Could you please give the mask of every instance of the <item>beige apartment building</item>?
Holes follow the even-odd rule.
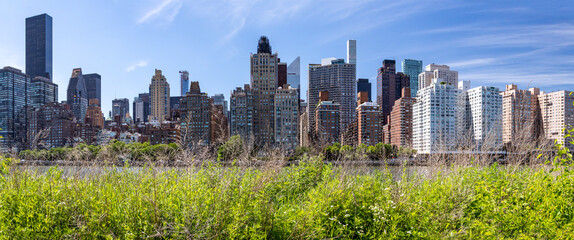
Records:
[[[553,143],[555,141],[558,143],[563,144],[570,149],[574,146],[570,143],[573,139],[571,138],[565,139],[565,135],[567,134],[567,130],[573,129],[574,125],[574,97],[571,91],[560,91],[540,94],[538,97],[543,128],[542,133],[545,138]]]
[[[166,79],[161,70],[156,69],[155,74],[152,78],[152,81],[149,87],[150,95],[150,101],[151,113],[149,117],[151,120],[155,120],[160,122],[165,121],[166,117],[170,116],[170,89],[169,84]]]
[[[502,117],[503,123],[503,143],[506,144],[534,140],[537,136],[539,131],[538,120],[538,96],[540,92],[539,88],[532,88],[528,90],[522,90],[518,89],[517,85],[512,84],[506,86],[505,92],[501,92],[503,105],[503,113]]]

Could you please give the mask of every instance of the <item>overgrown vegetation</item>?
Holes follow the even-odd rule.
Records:
[[[56,166],[42,173],[38,169],[12,165],[10,159],[2,159],[0,186],[0,238],[41,239],[77,238],[84,239],[124,238],[129,239],[159,238],[272,239],[313,239],[336,238],[351,239],[422,238],[431,239],[456,238],[574,238],[574,174],[567,164],[572,160],[568,150],[562,150],[552,164],[537,166],[485,166],[475,165],[424,168],[424,172],[406,174],[406,169],[394,174],[388,168],[370,169],[334,167],[316,157],[307,158],[298,166],[250,168],[233,166],[225,167],[207,164],[199,168],[109,168],[102,173],[66,174]]]
[[[21,151],[18,155],[19,158],[27,160],[47,160],[51,161],[58,160],[75,160],[82,161],[105,160],[125,160],[127,159],[139,161],[175,160],[182,150],[175,143],[151,145],[147,142],[143,143],[133,143],[127,144],[121,141],[113,140],[110,144],[103,146],[80,144],[74,147],[53,148],[49,150],[41,149]]]
[[[0,157],[0,239],[196,239],[200,238],[221,239],[460,239],[484,238],[553,239],[574,239],[574,173],[572,169],[572,153],[558,143],[552,152],[514,154],[508,165],[492,164],[490,154],[462,155],[434,155],[426,167],[363,167],[333,166],[330,161],[373,159],[378,160],[415,154],[411,149],[395,149],[384,144],[352,147],[334,144],[320,150],[302,147],[294,150],[291,157],[302,160],[297,164],[285,167],[279,164],[270,164],[256,168],[240,165],[257,154],[238,137],[233,137],[218,148],[217,160],[234,163],[226,167],[215,161],[206,161],[201,167],[167,168],[154,166],[156,160],[169,160],[186,153],[176,145],[125,144],[117,141],[103,147],[81,145],[74,148],[26,151],[19,154],[30,159],[59,160],[139,159],[148,160],[146,167],[85,166],[70,172],[63,167],[42,168],[15,164],[18,160]]]
[[[49,150],[41,149],[21,151],[18,155],[19,158],[26,160],[39,160],[52,161],[59,160],[82,161],[109,160],[113,161],[124,160],[129,160],[141,162],[156,161],[160,160],[171,161],[175,160],[214,159],[221,161],[252,160],[263,159],[275,159],[279,158],[287,160],[300,160],[303,156],[308,155],[319,156],[328,161],[349,160],[384,160],[398,156],[407,157],[414,155],[416,151],[406,148],[396,148],[388,144],[380,143],[374,146],[369,146],[362,144],[356,147],[353,147],[336,143],[319,150],[307,147],[298,147],[292,151],[286,156],[272,156],[263,158],[257,156],[256,151],[243,141],[240,137],[237,135],[232,137],[217,148],[216,156],[211,153],[211,148],[201,149],[187,149],[179,147],[176,143],[151,145],[148,142],[144,143],[133,143],[127,144],[123,142],[115,140],[104,146],[100,146],[80,144],[75,147],[53,148]],[[204,153],[199,157],[193,158],[197,152]],[[261,152],[269,152],[273,153],[272,149],[265,149]],[[275,149],[280,152],[285,153],[282,149]]]

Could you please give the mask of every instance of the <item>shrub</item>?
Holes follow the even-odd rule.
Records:
[[[245,154],[245,145],[243,141],[239,135],[234,135],[236,136],[233,136],[221,146],[218,150],[218,160],[224,160],[228,161],[238,159],[241,155]]]

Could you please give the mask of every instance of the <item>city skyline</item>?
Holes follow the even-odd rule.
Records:
[[[149,78],[155,68],[162,69],[168,81],[175,89],[179,89],[179,69],[190,70],[190,81],[200,81],[205,92],[211,95],[221,93],[228,99],[231,90],[249,81],[249,69],[248,54],[257,52],[254,42],[262,35],[267,35],[284,62],[292,62],[297,56],[301,56],[301,96],[305,96],[308,64],[327,57],[346,58],[346,40],[357,39],[357,78],[369,78],[370,82],[375,82],[377,68],[383,59],[394,59],[398,62],[405,58],[423,60],[424,65],[432,63],[448,65],[460,72],[460,80],[471,80],[476,85],[492,85],[502,89],[505,84],[512,83],[527,87],[536,86],[547,92],[573,87],[574,63],[568,55],[574,53],[573,17],[569,13],[574,7],[574,3],[566,1],[506,3],[493,2],[463,3],[453,1],[403,2],[387,2],[383,4],[375,1],[337,2],[316,10],[321,1],[229,2],[195,2],[175,0],[145,1],[139,4],[117,1],[102,3],[73,3],[61,10],[58,3],[35,1],[3,4],[7,12],[0,17],[0,26],[11,37],[0,40],[0,65],[14,67],[25,71],[25,18],[45,13],[53,17],[53,79],[59,86],[60,101],[65,95],[69,74],[74,68],[81,68],[88,72],[96,72],[102,75],[102,109],[105,114],[112,108],[112,98],[132,98],[147,90]],[[204,12],[229,12],[220,19]],[[228,71],[216,71],[220,64],[229,65]],[[393,38],[380,33],[394,31]],[[203,11],[220,7],[220,11]],[[256,7],[264,11],[251,11]],[[107,17],[101,18],[103,12]]]

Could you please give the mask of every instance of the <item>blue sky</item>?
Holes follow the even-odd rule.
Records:
[[[329,0],[143,0],[139,1],[113,0],[86,1],[0,0],[2,11],[0,15],[0,67],[11,66],[24,69],[25,63],[24,29],[26,17],[46,13],[53,17],[54,51],[54,81],[60,85],[59,98],[64,101],[68,81],[73,68],[81,67],[84,73],[96,72],[102,75],[103,112],[107,115],[113,98],[128,98],[131,102],[138,93],[147,91],[155,68],[162,69],[171,86],[172,95],[179,94],[178,70],[188,70],[192,81],[199,81],[202,90],[210,94],[224,93],[227,99],[231,90],[249,82],[249,54],[256,51],[257,41],[260,35],[268,35],[274,52],[278,52],[283,62],[289,62],[301,55],[303,93],[307,88],[307,65],[328,57],[346,58],[346,39],[357,39],[357,77],[370,78],[375,91],[377,70],[383,59],[394,59],[398,62],[405,58],[422,59],[424,65],[432,63],[451,65],[451,69],[459,71],[459,79],[472,81],[472,86],[490,85],[502,88],[509,83],[517,83],[520,88],[539,87],[547,92],[561,89],[574,90],[574,1],[503,1],[443,1]]]

